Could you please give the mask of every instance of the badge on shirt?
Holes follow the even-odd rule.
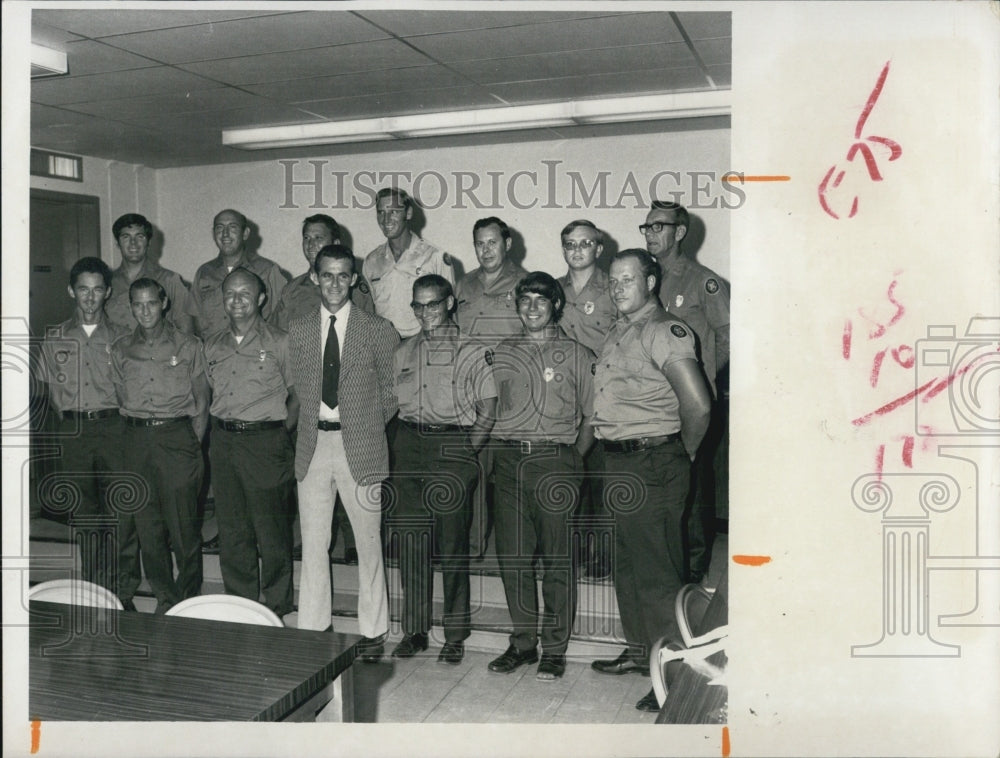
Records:
[[[677,295],[675,301],[675,307],[680,307],[683,305],[684,299],[683,295]]]
[[[485,350],[485,360],[488,366],[492,366],[493,364],[494,355],[492,350]]]
[[[266,359],[266,351],[262,349],[260,350],[259,351],[259,361],[263,363]]]
[[[452,258],[449,254],[445,252],[442,256],[442,260],[445,265],[450,266],[452,265]]]
[[[671,332],[678,338],[683,338],[687,336],[687,332],[683,327],[678,324],[672,324],[670,328]]]
[[[416,276],[418,276],[418,278],[421,274],[422,267],[418,266],[415,271]]]
[[[714,278],[710,278],[706,281],[705,286],[706,292],[709,294],[716,294],[719,290],[719,285],[718,281]]]
[[[595,307],[595,303],[591,301],[587,301],[584,305],[584,313],[587,315],[591,315],[594,311]]]
[[[179,363],[178,359],[176,355],[172,355],[170,359],[169,364],[171,367],[176,367]]]
[[[553,369],[549,367],[545,367],[543,373],[543,378],[545,382],[551,382],[556,374]]]
[[[596,363],[592,363],[591,366],[591,373],[592,375],[596,375]]]
[[[367,283],[363,282],[359,284],[358,288],[363,294],[367,295],[370,293],[370,289]]]

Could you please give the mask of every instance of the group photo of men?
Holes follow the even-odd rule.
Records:
[[[419,236],[413,219],[420,206],[405,190],[390,185],[377,191],[374,221],[385,240],[366,253],[345,245],[350,238],[332,216],[318,211],[301,220],[302,269],[293,278],[249,244],[253,224],[231,207],[215,213],[210,231],[218,254],[200,265],[190,283],[149,256],[154,223],[136,211],[115,219],[111,231],[121,262],[113,271],[100,257],[82,257],[73,264],[67,284],[69,318],[46,333],[37,370],[65,450],[57,466],[82,473],[78,513],[114,517],[114,555],[83,549],[81,577],[110,589],[131,612],[144,577],[160,614],[203,591],[203,553],[217,551],[225,592],[259,602],[300,629],[334,630],[331,548],[342,535],[346,563],[357,566],[358,658],[372,664],[386,656],[392,617],[403,633],[388,655],[400,660],[427,653],[446,666],[460,664],[476,621],[469,581],[488,554],[495,557],[510,617],[509,645],[487,668],[500,676],[530,665],[541,682],[564,677],[582,581],[612,584],[626,646],[618,658],[592,660],[594,672],[649,675],[649,654],[659,639],[679,639],[673,601],[686,582],[706,584],[725,485],[730,293],[728,283],[684,249],[692,218],[678,202],[655,200],[636,221],[644,246],[611,245],[602,229],[586,218],[569,219],[551,234],[566,264],[562,271],[527,271],[512,254],[517,218],[470,217],[469,236],[478,267],[465,273],[455,256]],[[145,500],[137,508],[119,509],[107,494],[118,476],[141,479]],[[435,642],[434,573],[442,580],[440,648]],[[387,575],[398,566],[403,600],[392,607]],[[206,541],[202,533],[207,500],[219,531]],[[635,708],[659,710],[652,689]]]

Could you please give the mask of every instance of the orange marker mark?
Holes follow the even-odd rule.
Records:
[[[723,726],[722,731],[722,758],[728,758],[730,754],[730,736],[728,726]]]
[[[40,727],[41,723],[38,719],[31,721],[31,742],[30,753],[33,754],[37,753],[39,749],[40,739]]]
[[[760,182],[781,182],[790,181],[790,176],[784,175],[748,175],[728,174],[722,177],[722,182],[731,183]]]
[[[771,561],[771,557],[762,555],[733,555],[732,559],[734,563],[750,566],[759,566],[767,563]]]

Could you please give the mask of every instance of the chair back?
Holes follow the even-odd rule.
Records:
[[[60,579],[43,582],[29,589],[28,598],[30,600],[86,606],[115,610],[125,610],[117,596],[109,590],[97,584],[77,579]]]
[[[222,594],[211,594],[193,597],[176,604],[167,611],[165,615],[279,627],[284,626],[280,618],[267,607],[257,602],[238,596]]]

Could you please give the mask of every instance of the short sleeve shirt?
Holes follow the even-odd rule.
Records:
[[[118,338],[112,346],[112,379],[122,398],[121,411],[123,415],[145,418],[169,418],[195,415],[197,408],[193,391],[194,380],[205,373],[205,362],[201,340],[178,330],[168,322],[164,321],[161,333],[147,342],[138,326],[132,333]]]
[[[401,419],[420,423],[471,426],[476,420],[475,404],[497,396],[487,345],[464,336],[456,326],[444,325],[429,335],[423,332],[401,341],[394,355],[395,385]]]
[[[522,325],[518,316],[515,289],[520,279],[527,275],[527,271],[507,258],[496,280],[487,287],[482,269],[478,268],[466,275],[456,286],[457,313],[455,319],[465,333],[496,345],[503,338],[521,333]]]
[[[224,311],[222,291],[222,283],[230,271],[220,255],[201,265],[197,271],[192,286],[192,293],[197,307],[199,324],[203,338],[207,337],[223,329],[228,328],[228,318]],[[280,299],[287,280],[280,268],[271,260],[253,253],[246,253],[242,262],[235,266],[248,269],[261,278],[267,288],[267,297],[261,312],[266,320]]]
[[[164,316],[176,325],[175,317],[180,314],[195,317],[199,316],[197,306],[191,293],[179,274],[158,265],[147,259],[144,264],[137,278],[151,278],[163,286],[169,300],[169,308]],[[132,313],[129,298],[129,290],[131,283],[124,271],[124,267],[120,267],[113,272],[111,294],[105,305],[105,310],[109,319],[131,331],[138,325]]]
[[[618,311],[610,298],[607,272],[595,267],[590,278],[578,294],[575,289],[568,273],[559,280],[563,288],[566,301],[559,324],[570,337],[585,345],[595,353],[599,351]]]
[[[48,332],[41,348],[39,365],[40,379],[47,383],[51,400],[58,411],[90,411],[119,407],[112,378],[112,345],[116,339],[128,333],[127,329],[104,317],[89,337],[75,316]]]
[[[320,306],[319,286],[312,282],[309,271],[293,278],[283,289],[277,305],[271,314],[270,322],[281,329],[287,330],[292,320],[311,314]],[[370,313],[375,313],[370,287],[359,273],[357,282],[351,291],[351,300],[354,305]]]
[[[540,341],[522,335],[503,340],[494,351],[493,360],[494,378],[498,392],[497,419],[491,433],[492,438],[518,441],[533,440],[570,444],[576,441],[581,421],[592,415],[595,355],[589,348],[570,338],[560,329],[554,338]]]
[[[394,259],[388,241],[377,247],[368,254],[363,265],[363,273],[372,292],[376,314],[392,322],[401,337],[406,338],[414,335],[420,331],[420,325],[410,307],[413,282],[421,276],[428,274],[438,274],[454,285],[454,277],[449,255],[412,233],[410,245],[400,256],[398,261]]]
[[[677,433],[681,428],[678,397],[665,377],[665,368],[674,362],[686,359],[696,360],[694,337],[689,327],[668,315],[657,302],[651,301],[633,314],[620,316],[607,336],[596,364],[593,426],[597,437],[602,439],[617,440]]]
[[[283,421],[287,416],[286,400],[292,383],[287,332],[268,324],[259,316],[239,344],[230,329],[215,333],[205,341],[204,350],[208,381],[212,389],[211,415],[224,420],[257,421]]]

